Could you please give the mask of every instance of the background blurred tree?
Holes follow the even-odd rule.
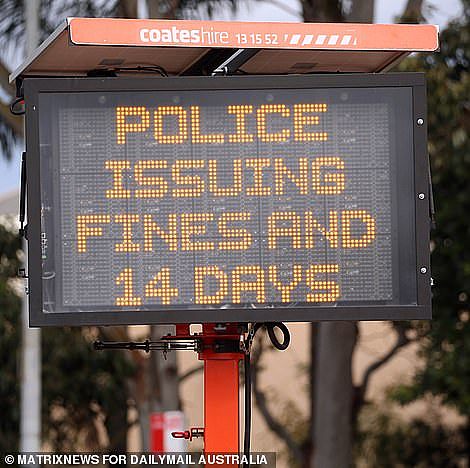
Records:
[[[0,381],[0,430],[0,452],[16,451],[18,447],[19,421],[19,365],[19,346],[21,331],[19,324],[21,313],[21,300],[15,290],[12,278],[16,277],[18,269],[21,264],[20,255],[21,243],[19,237],[0,223],[0,354],[1,358]]]
[[[136,368],[123,352],[104,353],[93,351],[93,342],[98,336],[98,330],[94,328],[75,328],[55,329],[49,328],[43,330],[42,344],[43,348],[42,376],[43,386],[43,439],[53,450],[61,452],[75,451],[81,447],[90,450],[107,450],[111,452],[125,452],[127,448],[127,433],[129,428],[135,421],[128,422],[129,396],[128,381],[135,374]]]
[[[403,421],[391,409],[384,410],[383,404],[379,407],[369,407],[360,418],[364,420],[362,436],[356,441],[355,466],[359,468],[377,467],[384,468],[409,467],[418,468],[460,468],[469,466],[465,463],[467,442],[461,429],[444,424],[436,412],[430,415],[426,420],[422,418],[414,418],[409,421]]]
[[[433,289],[433,322],[415,323],[415,329],[426,337],[420,341],[420,354],[426,365],[415,374],[413,384],[396,387],[391,393],[391,397],[404,405],[427,395],[437,396],[443,404],[457,411],[466,421],[461,430],[467,456],[467,466],[470,466],[470,251],[470,137],[470,0],[463,0],[464,14],[445,29],[440,35],[441,47],[440,53],[427,55],[422,54],[408,60],[402,68],[406,70],[418,70],[426,72],[428,88],[428,111],[429,145],[436,210],[436,227],[432,235],[432,273],[436,283]]]
[[[122,391],[134,369],[122,355],[97,353],[92,350],[93,329],[67,329],[63,330],[45,329],[43,335],[43,433],[48,444],[53,450],[66,451],[77,447],[77,443],[88,449],[96,448],[122,451],[126,449],[127,427],[127,393]],[[21,241],[11,228],[0,223],[0,354],[2,358],[0,372],[0,453],[18,450],[19,430],[19,407],[20,379],[19,358],[21,339],[21,298],[17,292],[22,285],[17,278],[17,272],[21,265]],[[110,444],[99,446],[98,429],[101,420]]]

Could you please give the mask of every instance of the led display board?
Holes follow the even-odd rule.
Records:
[[[86,78],[26,79],[30,303],[31,323],[35,325],[60,324],[112,324],[343,320],[429,318],[430,309],[428,177],[423,76],[418,74],[384,75],[262,76],[183,78]]]

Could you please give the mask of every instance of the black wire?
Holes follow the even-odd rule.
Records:
[[[251,398],[252,389],[251,374],[251,358],[249,350],[245,355],[244,360],[245,385],[244,406],[244,444],[243,451],[247,461],[243,464],[243,468],[250,468],[249,458],[250,454],[251,424],[251,407],[252,403]],[[286,350],[290,343],[290,333],[286,325],[281,322],[273,322],[271,323],[257,323],[253,324],[251,336],[251,340],[253,340],[256,333],[260,328],[265,327],[271,342],[276,349],[281,350]],[[282,332],[283,338],[282,342],[279,341],[275,333],[276,327]]]
[[[245,425],[244,428],[244,446],[243,450],[245,455],[247,459],[247,462],[243,463],[243,468],[250,468],[249,458],[250,452],[251,428],[251,361],[250,353],[246,353],[244,359],[245,385],[244,412]]]
[[[22,97],[17,97],[10,105],[10,112],[15,115],[23,115],[25,114],[25,110],[23,107],[23,109],[19,111],[15,110],[15,106],[16,107],[18,103],[24,102],[24,98]]]
[[[267,330],[268,335],[274,347],[279,350],[286,350],[290,343],[290,334],[288,329],[284,323],[280,322],[270,322],[268,323],[255,323],[253,337],[260,328],[265,327]],[[283,335],[283,340],[281,343],[278,339],[275,333],[276,328],[280,329]]]
[[[162,67],[158,65],[150,65],[148,66],[125,67],[114,67],[113,66],[112,71],[117,72],[129,72],[133,71],[146,72],[160,73],[159,74],[164,77],[168,77],[168,72]]]

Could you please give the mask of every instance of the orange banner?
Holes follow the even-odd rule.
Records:
[[[364,24],[338,23],[291,23],[269,22],[243,22],[167,20],[114,19],[104,18],[69,18],[70,36],[72,43],[79,45],[95,45],[195,47],[301,49],[362,50],[433,51],[438,48],[438,27],[434,25]]]

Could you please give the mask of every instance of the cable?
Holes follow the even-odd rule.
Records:
[[[245,386],[244,405],[244,443],[243,452],[247,461],[243,464],[243,468],[250,468],[249,458],[250,454],[251,424],[251,412],[252,400],[251,389],[252,385],[251,378],[251,363],[250,346],[254,339],[255,335],[260,328],[265,327],[271,342],[275,348],[281,351],[287,349],[290,343],[290,333],[286,325],[281,322],[273,322],[271,323],[254,323],[249,333],[249,341],[244,359]],[[282,332],[283,338],[282,343],[277,337],[275,331],[276,327]]]
[[[244,454],[247,458],[249,460],[250,451],[251,429],[251,404],[252,406],[251,397],[251,360],[250,353],[246,353],[244,359],[245,385],[244,412],[244,445],[243,450]],[[250,462],[248,461],[243,464],[243,468],[250,468]]]
[[[22,97],[17,97],[10,105],[10,112],[15,115],[23,115],[25,114],[25,110],[24,107],[20,110],[16,110],[16,106],[21,103],[22,104],[24,105],[24,98]]]
[[[284,323],[280,322],[273,322],[271,323],[254,323],[254,329],[253,338],[256,333],[260,328],[265,327],[267,330],[268,335],[274,347],[279,350],[286,350],[290,343],[290,335],[289,331],[287,327]],[[280,329],[283,335],[283,340],[281,343],[278,339],[275,333],[276,328]]]
[[[138,65],[140,66],[130,67],[115,67],[111,68],[112,71],[117,72],[130,72],[134,71],[141,72],[158,73],[162,76],[164,77],[168,77],[168,72],[162,67],[158,65],[148,65],[144,66]]]

